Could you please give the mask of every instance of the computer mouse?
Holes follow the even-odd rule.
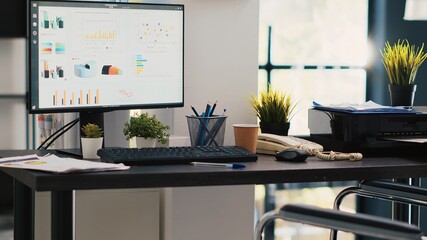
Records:
[[[276,160],[278,161],[297,162],[304,162],[308,156],[309,155],[308,152],[305,151],[300,149],[289,149],[285,150],[276,154]]]

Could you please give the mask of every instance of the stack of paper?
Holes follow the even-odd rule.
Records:
[[[316,109],[330,111],[346,112],[353,113],[361,113],[365,114],[370,113],[390,113],[397,114],[395,113],[404,114],[414,114],[419,113],[409,106],[384,106],[376,103],[372,101],[368,101],[361,104],[352,104],[346,103],[334,105],[322,105],[316,102],[313,102],[313,107]]]
[[[82,160],[70,158],[61,158],[57,156],[53,155],[39,156],[33,154],[31,155],[21,156],[5,158],[0,158],[0,167],[16,168],[45,171],[50,172],[59,173],[82,172],[104,171],[121,170],[126,170],[131,167],[121,164],[117,164],[98,162]]]

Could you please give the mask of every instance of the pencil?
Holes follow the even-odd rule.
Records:
[[[192,106],[191,107],[191,108],[193,111],[195,115],[195,116],[199,117],[199,115],[195,108]]]
[[[212,108],[211,111],[210,115],[211,117],[214,113],[215,107],[216,109],[217,101],[214,102],[216,103],[214,103]]]

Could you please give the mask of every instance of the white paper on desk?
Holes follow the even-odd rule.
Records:
[[[427,143],[427,136],[405,136],[401,137],[392,137],[382,138],[386,140],[397,141],[403,142],[418,143]]]
[[[4,158],[0,158],[0,167],[17,168],[33,170],[37,170],[58,173],[83,172],[88,171],[92,172],[97,171],[127,170],[131,167],[121,164],[117,164],[98,162],[68,158],[60,158],[54,155],[45,156],[41,157],[34,154],[32,155],[20,156],[16,157]]]

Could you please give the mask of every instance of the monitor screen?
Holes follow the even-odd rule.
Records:
[[[60,1],[31,1],[29,3],[29,36],[28,41],[29,51],[29,96],[28,106],[30,113],[78,112],[91,111],[106,111],[118,109],[131,109],[173,107],[183,106],[184,72],[184,6],[175,4],[154,4]]]

